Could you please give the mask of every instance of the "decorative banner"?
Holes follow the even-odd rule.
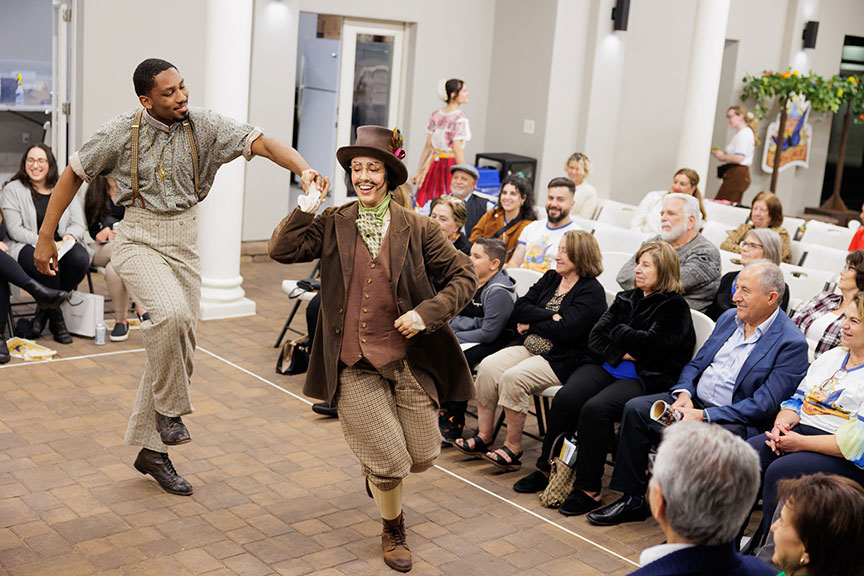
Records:
[[[781,152],[780,167],[781,172],[793,166],[809,167],[809,158],[811,146],[812,126],[808,123],[811,107],[804,97],[793,93],[787,101],[787,116]],[[773,173],[774,159],[777,146],[776,142],[780,116],[778,111],[777,119],[769,125],[766,135],[767,142],[763,149],[762,170],[767,173]]]

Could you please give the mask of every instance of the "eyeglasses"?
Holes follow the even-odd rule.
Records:
[[[741,249],[747,248],[748,249],[763,248],[763,245],[761,244],[756,243],[748,241],[740,241],[739,245]]]
[[[350,166],[352,172],[361,172],[364,168],[370,173],[374,174],[378,173],[384,169],[384,165],[380,163],[372,163],[362,164],[358,162],[352,162]]]
[[[845,272],[851,272],[856,271],[856,270],[854,266],[847,263],[843,268],[842,271]]]
[[[25,160],[27,165],[36,165],[43,166],[48,164],[48,158],[35,158],[29,157]]]
[[[822,382],[818,388],[819,392],[829,392],[833,391],[835,387],[841,380],[847,376],[848,371],[842,368],[840,368],[835,371],[833,375]]]

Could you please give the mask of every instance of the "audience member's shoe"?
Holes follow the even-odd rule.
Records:
[[[114,328],[109,336],[110,341],[115,342],[119,342],[124,341],[128,339],[128,335],[129,329],[127,323],[115,322]]]
[[[515,471],[521,469],[521,458],[523,454],[521,450],[515,454],[507,445],[502,445],[501,447],[485,454],[483,454],[483,458],[504,471]],[[503,452],[504,455],[500,454],[499,451]]]
[[[70,297],[71,293],[68,291],[58,290],[45,286],[32,278],[30,282],[24,289],[31,294],[39,306],[46,309],[59,307],[65,301]]]
[[[327,402],[320,402],[312,405],[312,410],[317,414],[323,415],[329,417],[335,418],[338,417],[338,413],[337,408],[333,406]]]
[[[455,440],[463,437],[464,422],[455,421],[455,417],[451,415],[447,415],[446,411],[441,411],[439,414],[439,429],[444,443],[451,446]]]
[[[53,335],[53,339],[57,342],[63,344],[71,344],[73,339],[66,326],[61,309],[56,308],[48,310],[49,327]]]
[[[477,433],[476,434],[468,439],[461,438],[456,440],[454,443],[455,447],[465,454],[474,457],[481,457],[490,450],[488,446]],[[473,442],[473,446],[469,446],[469,442]]]
[[[48,321],[48,309],[37,306],[35,314],[30,323],[30,334],[33,339],[40,337]]]
[[[151,319],[149,313],[150,312],[146,312],[142,315],[137,314],[137,312],[136,311],[136,315],[138,315],[139,320],[142,323],[146,321],[150,321]]]
[[[166,492],[173,494],[187,496],[192,495],[193,489],[191,485],[177,473],[167,454],[150,450],[146,448],[142,448],[138,455],[134,464],[135,469],[145,475],[150,474]]]
[[[11,358],[7,345],[6,340],[0,337],[0,364],[4,364],[10,362]]]
[[[548,485],[549,480],[547,476],[537,469],[535,471],[514,483],[513,488],[517,493],[537,493],[545,490]]]
[[[618,500],[608,505],[598,509],[588,514],[587,518],[591,524],[606,526],[611,526],[629,522],[643,521],[651,515],[649,507],[644,497],[637,497],[625,495]]]
[[[164,416],[156,411],[155,416],[157,429],[163,443],[170,446],[188,443],[191,439],[190,435],[180,416],[174,417]]]
[[[559,505],[559,511],[562,515],[569,516],[573,516],[585,514],[601,506],[601,502],[589,496],[579,488],[574,488],[565,500]]]
[[[383,560],[391,569],[401,572],[409,572],[413,565],[411,553],[406,541],[406,531],[404,521],[404,515],[400,513],[398,518],[391,520],[383,520],[382,542]]]

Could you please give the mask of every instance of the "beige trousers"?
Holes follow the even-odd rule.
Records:
[[[422,472],[433,465],[440,453],[441,438],[438,426],[438,412],[435,404],[411,372],[405,360],[399,360],[376,369],[365,363],[342,369],[335,399],[341,424],[346,441],[360,462],[363,473],[381,491],[392,491],[410,472]]]
[[[135,207],[128,207],[118,233],[112,256],[112,264],[136,301],[147,309],[151,319],[141,324],[141,330],[146,352],[146,364],[126,434],[126,443],[161,452],[167,451],[155,427],[155,411],[167,416],[180,416],[193,412],[190,395],[190,379],[193,369],[193,354],[195,347],[195,333],[199,312],[201,278],[199,258],[197,252],[197,220],[195,207],[177,214],[159,214]]]
[[[95,243],[90,247],[95,251],[91,265],[97,267],[104,267],[106,282],[109,294],[112,300],[115,312],[115,318],[119,320],[126,319],[129,307],[129,293],[124,283],[111,262],[111,258],[113,249],[116,245],[115,241],[103,243]]]
[[[494,410],[498,405],[522,413],[528,414],[531,396],[540,393],[548,387],[561,384],[548,362],[542,356],[530,354],[523,345],[505,348],[485,358],[479,365],[475,383],[478,404]]]

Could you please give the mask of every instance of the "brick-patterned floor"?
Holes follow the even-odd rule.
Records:
[[[259,308],[255,317],[201,322],[193,386],[195,413],[186,419],[194,441],[170,452],[177,469],[196,487],[193,497],[172,496],[161,491],[152,479],[139,475],[131,466],[137,449],[122,444],[126,423],[144,361],[139,332],[133,331],[127,342],[99,347],[79,337],[69,346],[57,345],[57,360],[30,365],[16,360],[0,369],[0,575],[151,575],[390,574],[380,559],[380,525],[374,503],[365,496],[358,464],[344,442],[338,422],[315,416],[305,402],[269,384],[300,395],[302,377],[278,376],[274,371],[276,351],[271,347],[291,304],[279,287],[283,277],[303,278],[310,267],[257,262],[243,264],[244,286]],[[407,479],[405,511],[416,574],[492,575],[626,575],[634,566],[595,546],[599,545],[635,561],[641,549],[664,540],[654,521],[609,528],[592,527],[584,518],[567,518],[541,507],[535,495],[518,495],[510,488],[520,473],[498,474],[484,464],[444,449],[438,467]],[[539,444],[527,438],[525,462],[534,462]],[[104,293],[104,280],[96,277],[96,290]],[[300,313],[294,326],[305,324]]]

